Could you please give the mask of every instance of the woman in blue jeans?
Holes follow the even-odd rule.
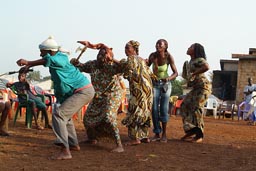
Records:
[[[148,66],[152,66],[150,65],[153,64],[152,69],[153,67],[153,73],[157,76],[158,80],[153,82],[154,89],[153,90],[154,94],[153,103],[153,109],[152,114],[153,124],[154,128],[153,131],[155,135],[152,140],[153,141],[167,142],[166,129],[167,123],[169,118],[168,113],[169,104],[169,100],[171,92],[172,85],[171,84],[171,80],[174,80],[178,75],[178,74],[174,61],[174,59],[171,54],[167,51],[168,47],[168,42],[164,39],[159,39],[156,43],[156,51],[150,54],[148,61]],[[172,74],[170,76],[168,73],[168,66],[170,66],[172,70]],[[161,127],[160,123],[161,121],[162,125]],[[162,133],[162,136],[159,135]]]

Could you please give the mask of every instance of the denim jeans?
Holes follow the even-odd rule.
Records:
[[[169,108],[169,100],[171,92],[172,87],[171,82],[164,83],[160,81],[153,83],[154,87],[153,92],[154,90],[153,105],[152,117],[153,123],[153,127],[154,125],[153,132],[156,134],[158,134],[162,132],[162,129],[160,123],[161,122],[165,123],[168,122],[169,118],[168,112]],[[168,86],[168,90],[165,92],[164,93],[162,89],[165,84],[169,85]]]

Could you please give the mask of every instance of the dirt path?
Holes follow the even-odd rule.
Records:
[[[148,171],[183,171],[187,170],[198,171],[232,171],[230,170],[252,171],[256,171],[256,126],[250,126],[244,121],[232,121],[229,119],[224,119],[216,120],[210,117],[205,118],[205,138],[202,144],[183,142],[179,140],[183,135],[181,118],[172,116],[168,124],[168,143],[163,143],[157,142],[135,146],[131,146],[125,147],[125,152],[118,154],[109,152],[115,145],[109,142],[101,142],[95,145],[80,144],[81,148],[81,152],[72,152],[73,160],[59,161],[48,160],[48,157],[52,155],[58,148],[53,145],[54,135],[52,131],[48,129],[41,131],[33,129],[26,129],[23,120],[19,120],[15,128],[10,124],[11,137],[0,137],[0,171],[7,171],[11,170],[20,171],[51,171],[77,171],[75,170],[98,171],[129,171],[133,170]],[[85,139],[85,132],[82,123],[76,122],[77,133],[80,141]],[[127,129],[119,124],[121,135],[123,142],[127,141]],[[123,116],[119,115],[119,121]]]

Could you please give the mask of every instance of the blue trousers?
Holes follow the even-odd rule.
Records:
[[[164,83],[160,81],[159,82],[155,82],[153,83],[154,87],[153,92],[154,92],[153,103],[152,115],[153,125],[154,126],[153,131],[156,134],[158,134],[162,132],[162,129],[160,123],[161,122],[165,123],[168,122],[169,118],[168,109],[169,111],[169,100],[171,92],[172,87],[171,82]],[[163,87],[166,83],[168,85],[168,89],[165,93],[163,90]]]

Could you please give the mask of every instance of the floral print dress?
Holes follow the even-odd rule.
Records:
[[[193,88],[192,89],[186,96],[182,103],[181,108],[181,114],[183,122],[183,128],[185,132],[189,131],[190,130],[195,127],[201,128],[202,132],[203,132],[204,127],[203,116],[203,108],[211,92],[211,85],[204,73],[198,75],[192,80],[188,80],[188,86]],[[197,68],[199,68],[207,62],[204,58],[196,58],[191,60],[190,60],[189,64],[190,72],[194,72]]]
[[[117,75],[119,67],[115,64],[103,64],[102,66],[98,66],[96,60],[92,60],[94,61],[89,61],[79,66],[79,70],[90,74],[92,83],[94,87],[95,91],[95,96],[89,104],[83,120],[84,121],[84,125],[86,129],[88,138],[94,140],[92,139],[109,138],[113,138],[117,142],[121,141],[120,139],[119,130],[117,126],[117,112],[119,107],[121,103],[122,93],[123,91],[120,85],[119,79]]]

